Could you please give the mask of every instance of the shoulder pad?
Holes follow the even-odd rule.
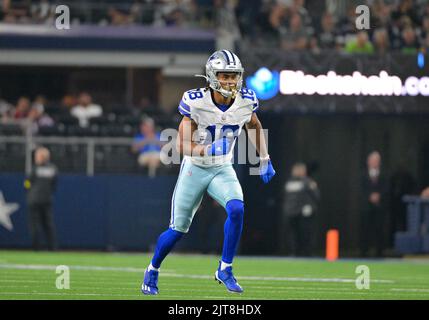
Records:
[[[259,108],[259,102],[257,98],[256,93],[252,90],[245,87],[243,87],[240,91],[242,99],[246,105],[251,105],[252,107],[253,112],[257,111]]]

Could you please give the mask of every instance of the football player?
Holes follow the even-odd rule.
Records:
[[[227,217],[224,226],[224,237],[222,257],[214,277],[219,283],[223,283],[229,292],[242,293],[243,289],[238,283],[232,272],[232,263],[242,232],[244,209],[242,189],[232,165],[233,151],[236,140],[245,124],[248,130],[253,129],[256,134],[247,134],[260,156],[260,175],[264,183],[268,183],[275,174],[268,152],[261,124],[255,112],[259,107],[258,99],[253,91],[242,86],[244,69],[237,55],[227,50],[213,52],[206,64],[206,75],[207,87],[192,90],[185,92],[177,108],[183,116],[179,129],[176,148],[184,155],[171,203],[171,216],[169,228],[159,236],[153,258],[145,273],[142,285],[142,293],[150,295],[158,295],[158,281],[159,269],[162,262],[175,245],[189,229],[194,216],[206,192],[226,209]]]

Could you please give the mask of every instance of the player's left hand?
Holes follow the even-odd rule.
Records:
[[[273,167],[270,159],[269,158],[267,159],[261,159],[260,162],[260,174],[261,178],[266,185],[272,178],[276,173],[276,172]]]

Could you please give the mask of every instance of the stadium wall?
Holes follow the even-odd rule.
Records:
[[[60,248],[65,249],[129,250],[151,250],[160,232],[168,227],[171,195],[176,181],[176,177],[168,176],[151,179],[139,176],[100,175],[93,177],[89,177],[82,175],[60,175],[58,182],[58,187],[54,197],[54,218],[57,229],[58,240]],[[26,248],[31,246],[27,225],[27,207],[25,197],[25,191],[23,187],[24,175],[20,174],[1,174],[0,179],[0,189],[7,203],[18,203],[21,208],[10,216],[13,224],[13,230],[9,231],[0,225],[0,247],[7,248]],[[182,245],[186,248],[187,240],[193,239],[186,239]]]

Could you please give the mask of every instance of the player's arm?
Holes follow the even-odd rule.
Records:
[[[176,140],[176,150],[180,153],[184,155],[193,156],[214,156],[223,155],[227,153],[230,147],[230,143],[227,138],[222,138],[213,142],[212,144],[207,145],[199,144],[195,143],[193,138],[198,127],[194,120],[184,116],[179,126],[178,136]]]
[[[268,152],[268,148],[262,126],[256,114],[257,113],[253,113],[250,120],[246,125],[248,131],[248,135],[249,139],[254,146],[260,157],[260,174],[262,179],[264,183],[268,183],[276,173],[272,165]]]
[[[193,120],[188,117],[183,117],[183,118],[179,126],[178,134],[176,142],[176,150],[180,153],[184,155],[193,156],[205,156],[205,148],[206,146],[198,144],[192,141],[192,136],[193,138],[194,133],[197,129],[197,124]]]
[[[250,121],[246,124],[246,128],[248,129],[248,135],[249,139],[256,149],[261,159],[268,159],[269,157],[267,146],[261,123],[256,114],[257,113],[253,113]]]

